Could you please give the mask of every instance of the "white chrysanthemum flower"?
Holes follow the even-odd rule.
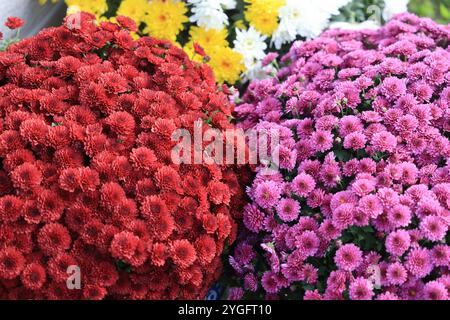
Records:
[[[257,30],[251,27],[247,30],[242,30],[236,29],[236,38],[233,43],[234,43],[234,50],[244,56],[244,63],[247,69],[251,63],[252,64],[254,60],[260,60],[265,57],[265,50],[267,49],[267,45],[264,41],[268,38],[257,31]]]
[[[316,38],[326,28],[332,15],[339,13],[339,9],[350,2],[350,0],[330,0],[326,1],[310,0],[304,0],[300,1],[296,0],[287,0],[285,5],[279,11],[279,17],[280,21],[279,25],[272,38],[272,42],[278,50],[284,43],[292,42],[299,35],[306,38]]]
[[[225,10],[231,10],[236,8],[236,0],[218,0],[218,1],[222,6]]]
[[[387,21],[391,19],[394,15],[408,11],[408,6],[409,0],[385,0],[385,7],[383,11],[383,18]]]
[[[374,30],[379,28],[380,26],[376,21],[372,20],[368,20],[361,23],[357,23],[339,22],[334,22],[330,24],[330,28],[340,29],[345,30]]]
[[[291,23],[287,20],[281,20],[278,27],[272,36],[272,43],[278,51],[280,49],[283,44],[291,42],[295,40],[297,35],[297,30],[296,26]]]
[[[243,80],[244,82],[248,81],[259,80],[265,79],[274,75],[277,71],[275,67],[271,65],[263,66],[261,61],[254,61],[253,63],[246,67],[246,71],[243,74]]]
[[[190,21],[205,29],[222,29],[229,24],[228,17],[224,12],[222,6],[222,2],[229,4],[230,1],[204,0],[188,0],[188,3],[192,5],[192,16],[190,17]]]

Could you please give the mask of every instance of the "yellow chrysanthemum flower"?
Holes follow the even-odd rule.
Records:
[[[67,4],[68,8],[67,14],[70,14],[82,11],[89,12],[93,14],[98,18],[104,14],[108,9],[108,5],[106,0],[91,0],[87,1],[83,0],[65,0],[66,4]]]
[[[207,52],[209,48],[222,47],[227,47],[228,45],[227,39],[228,33],[226,29],[217,30],[215,29],[211,29],[207,30],[203,28],[194,26],[189,30],[190,40],[187,46],[191,47],[194,42],[200,44],[198,45],[202,46]]]
[[[244,0],[247,4],[245,8],[245,18],[253,27],[264,35],[271,36],[278,26],[278,13],[280,8],[285,5],[285,0]]]
[[[231,85],[237,82],[240,78],[241,73],[245,71],[245,68],[243,62],[243,56],[239,53],[236,52],[229,47],[217,47],[214,51],[209,54],[211,59],[208,64],[210,65],[214,73],[216,78],[216,82],[220,84],[226,82]]]
[[[132,18],[138,24],[143,21],[146,14],[150,9],[149,8],[149,0],[123,0],[120,5],[118,9],[116,14],[126,16]]]
[[[198,54],[196,54],[193,45],[195,43],[199,44],[204,49],[210,60],[209,60],[208,64],[212,69],[216,78],[216,82],[221,84],[225,82],[232,85],[240,79],[240,75],[245,69],[243,62],[243,56],[230,48],[227,39],[228,33],[226,29],[216,30],[212,29],[206,30],[206,29],[194,26],[189,30],[190,38],[189,42],[185,45],[184,49],[190,58],[197,62],[203,62],[203,58]]]
[[[148,10],[146,15],[143,19],[146,25],[144,32],[154,37],[168,40],[175,41],[177,36],[183,29],[183,23],[188,22],[187,14],[187,8],[185,3],[171,0],[152,0],[148,5]]]

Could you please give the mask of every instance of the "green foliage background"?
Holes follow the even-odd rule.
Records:
[[[409,10],[421,16],[429,17],[440,23],[445,24],[450,24],[450,0],[411,0],[409,6]]]

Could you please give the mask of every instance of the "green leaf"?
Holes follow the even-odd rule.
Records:
[[[340,162],[345,162],[349,161],[352,157],[352,156],[351,152],[344,150],[337,150],[336,149],[335,154],[337,158]]]
[[[121,260],[117,260],[116,263],[116,267],[119,271],[123,271],[127,273],[131,273],[132,272],[132,268],[131,265],[128,264]]]

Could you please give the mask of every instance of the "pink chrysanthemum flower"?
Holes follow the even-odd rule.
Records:
[[[403,265],[397,262],[389,265],[386,271],[386,274],[388,282],[393,285],[400,285],[406,282],[408,275],[407,271],[403,266]]]
[[[300,204],[296,201],[292,199],[288,198],[289,199],[281,199],[278,204],[277,207],[277,211],[278,215],[283,221],[290,222],[295,220],[298,218],[300,210]]]
[[[336,209],[337,208],[343,204],[350,204],[354,205],[357,203],[358,199],[357,195],[352,191],[350,190],[345,190],[347,191],[342,191],[338,192],[332,196],[330,203],[330,206],[332,210]]]
[[[360,277],[351,282],[349,288],[349,293],[350,299],[355,300],[371,300],[374,295],[372,283],[368,280],[364,278]]]
[[[255,202],[263,208],[270,208],[276,205],[281,195],[281,189],[280,185],[273,181],[264,181],[257,186],[255,190]]]
[[[366,136],[363,134],[359,132],[353,132],[345,136],[344,141],[344,145],[343,143],[344,148],[356,150],[363,149],[367,141]]]
[[[387,98],[391,100],[398,98],[402,96],[406,93],[406,84],[404,80],[396,78],[397,77],[387,77],[383,82],[380,89],[381,91],[385,96]]]
[[[329,241],[330,240],[335,239],[340,235],[341,231],[340,229],[335,227],[330,219],[325,219],[321,225],[320,224],[319,231],[320,235],[325,239]]]
[[[376,151],[385,152],[393,152],[395,149],[397,145],[397,140],[395,136],[390,133],[386,131],[382,131],[374,134],[371,140],[371,142]]]
[[[312,256],[317,252],[320,242],[320,241],[315,232],[311,231],[306,231],[296,237],[296,247],[306,256]]]
[[[408,232],[404,230],[398,230],[396,231],[391,233],[387,236],[386,241],[386,251],[395,256],[401,256],[409,249],[411,240]]]
[[[262,285],[264,289],[267,293],[277,293],[280,289],[280,285],[276,274],[271,271],[268,271],[263,274],[261,281]]]
[[[353,133],[354,132],[360,132],[363,130],[363,126],[359,118],[355,116],[345,116],[340,120],[339,127],[339,132],[340,136],[344,138],[349,134]]]
[[[249,273],[245,275],[244,280],[244,288],[249,291],[254,292],[256,291],[258,287],[258,283],[257,279],[255,275],[251,273]]]
[[[434,247],[431,251],[431,257],[432,261],[435,266],[450,266],[450,246],[442,244]]]
[[[340,230],[342,230],[346,228],[352,224],[355,212],[355,206],[346,202],[338,207],[333,211],[332,218],[333,218],[332,222],[334,226]]]
[[[352,189],[357,195],[361,197],[370,193],[375,190],[376,182],[372,179],[357,179],[352,185]]]
[[[383,206],[381,202],[377,196],[375,195],[366,195],[359,200],[358,205],[358,209],[369,215],[372,218],[377,218],[383,211]]]
[[[431,215],[432,216],[427,216],[423,218],[420,224],[420,229],[423,233],[426,238],[432,241],[439,241],[443,239],[447,234],[448,226],[445,221],[441,218],[437,216]]]
[[[426,283],[423,289],[423,296],[425,300],[448,300],[449,297],[447,288],[441,282],[437,281],[433,281]]]
[[[362,261],[362,255],[361,251],[358,247],[353,244],[346,244],[337,250],[336,254],[334,259],[338,267],[346,271],[352,271],[360,265]]]
[[[387,215],[389,222],[392,226],[394,228],[406,227],[410,224],[412,216],[410,208],[404,205],[398,204],[397,204],[389,210]]]
[[[294,193],[301,197],[305,197],[309,195],[314,189],[316,185],[316,183],[314,179],[311,175],[305,173],[301,173],[295,177],[291,184],[291,188]]]
[[[265,216],[263,212],[259,210],[257,206],[248,204],[244,208],[244,213],[243,222],[246,227],[250,230],[254,232],[259,232],[263,228]]]
[[[409,253],[406,258],[405,266],[411,274],[415,275],[414,276],[422,278],[429,274],[433,270],[433,265],[430,258],[430,254],[428,249],[420,248],[413,248]]]
[[[322,296],[321,295],[318,291],[317,289],[315,290],[309,290],[305,291],[305,293],[303,299],[306,300],[322,300]]]
[[[324,152],[332,148],[333,144],[333,136],[331,132],[327,131],[317,131],[313,133],[311,137],[311,141],[314,147],[317,152]]]
[[[394,293],[387,291],[377,296],[376,300],[390,300],[394,301],[399,300],[401,299]]]

